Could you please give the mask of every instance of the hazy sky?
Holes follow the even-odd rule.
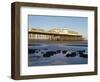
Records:
[[[29,15],[28,18],[28,22],[29,26],[27,26],[31,28],[34,27],[47,30],[54,28],[67,28],[80,33],[81,34],[86,38],[88,37],[88,33],[87,35],[88,29],[88,18],[86,17],[77,17],[63,16],[50,16],[36,15]]]

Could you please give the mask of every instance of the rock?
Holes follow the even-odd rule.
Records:
[[[28,49],[28,53],[31,54],[37,53],[41,50],[39,49]]]
[[[65,56],[68,57],[75,57],[77,55],[76,52],[71,52],[73,53],[69,53]]]
[[[30,54],[35,53],[35,50],[33,49],[28,49],[28,53]]]
[[[85,50],[81,50],[77,51],[79,54],[81,54],[85,53]]]
[[[80,57],[87,58],[88,58],[88,54],[80,54]]]
[[[47,52],[44,54],[43,53],[43,57],[49,57],[54,55],[55,54],[57,53],[54,51],[49,51]]]
[[[63,50],[62,53],[65,54],[66,54],[67,50]]]

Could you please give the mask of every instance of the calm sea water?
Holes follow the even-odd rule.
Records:
[[[80,64],[87,64],[88,62],[88,55],[87,57],[88,53],[87,55],[88,51],[87,48],[87,44],[74,44],[76,45],[72,44],[74,45],[62,44],[51,44],[37,43],[39,44],[35,43],[33,44],[29,44],[28,49],[28,66],[41,66],[56,65],[65,65]],[[83,55],[78,52],[80,52],[83,51],[82,54],[83,52]],[[49,53],[50,55],[47,54]],[[85,57],[84,55],[85,53]]]

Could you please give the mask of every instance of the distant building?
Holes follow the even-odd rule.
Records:
[[[47,31],[46,31],[42,29],[32,28],[32,29],[28,31],[28,38],[30,39],[43,40],[51,40],[64,41],[71,41],[80,40],[84,40],[82,36],[82,35],[77,32],[64,28],[65,29],[59,29],[57,28],[51,29]]]
[[[54,28],[50,30],[47,32],[54,33],[60,34],[62,30],[57,28]]]

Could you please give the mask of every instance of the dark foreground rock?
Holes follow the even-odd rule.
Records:
[[[41,50],[39,49],[28,49],[28,53],[31,54],[37,53]]]
[[[49,57],[54,55],[55,54],[57,53],[54,51],[49,51],[47,52],[44,54],[43,53],[43,57]]]
[[[88,54],[80,54],[80,57],[87,58],[88,58]]]
[[[75,57],[77,55],[76,52],[72,52],[68,54],[67,53],[66,57]]]
[[[67,53],[67,50],[63,50],[62,53],[65,54]]]

